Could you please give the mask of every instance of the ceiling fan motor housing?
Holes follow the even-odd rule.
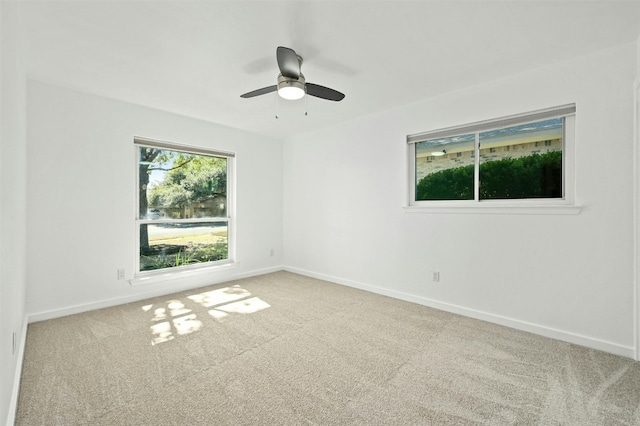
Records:
[[[298,79],[283,76],[282,74],[279,75],[277,81],[277,86],[278,94],[282,97],[286,99],[299,99],[304,96],[306,92],[305,87],[305,79],[301,73]]]

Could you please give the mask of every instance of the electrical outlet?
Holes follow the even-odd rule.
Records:
[[[440,275],[438,271],[433,271],[432,274],[432,281],[435,282],[439,282],[440,280]]]
[[[17,350],[17,333],[14,331],[12,335],[12,355],[15,355]]]
[[[117,270],[117,278],[118,280],[122,280],[125,279],[125,269],[123,268]]]
[[[275,254],[275,249],[271,249],[270,251],[270,255],[272,258]]]

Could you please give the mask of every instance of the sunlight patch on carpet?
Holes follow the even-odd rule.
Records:
[[[250,292],[237,285],[191,295],[183,299],[172,299],[165,302],[160,306],[152,304],[148,304],[141,307],[143,311],[152,314],[150,330],[152,335],[151,345],[172,341],[178,336],[188,335],[201,329],[206,325],[197,316],[196,311],[206,307],[210,317],[219,322],[226,319],[232,315],[241,315],[252,314],[271,307],[268,303],[258,297],[252,296]]]

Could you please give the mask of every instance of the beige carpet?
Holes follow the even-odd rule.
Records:
[[[640,364],[624,358],[369,293],[289,273],[281,272],[29,325],[17,417],[17,425],[393,425],[465,424],[618,425],[640,424]]]

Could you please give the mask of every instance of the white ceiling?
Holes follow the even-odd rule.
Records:
[[[440,94],[636,39],[640,33],[640,1],[388,1],[138,1],[49,1],[21,3],[25,46],[25,67],[32,78],[70,88],[190,116],[274,137],[287,137]],[[278,73],[275,52],[278,45],[290,47],[305,59],[302,70],[308,81],[333,88],[347,94],[341,103],[314,98],[298,101],[280,101],[275,93],[249,99],[240,99],[242,93],[274,84]]]

